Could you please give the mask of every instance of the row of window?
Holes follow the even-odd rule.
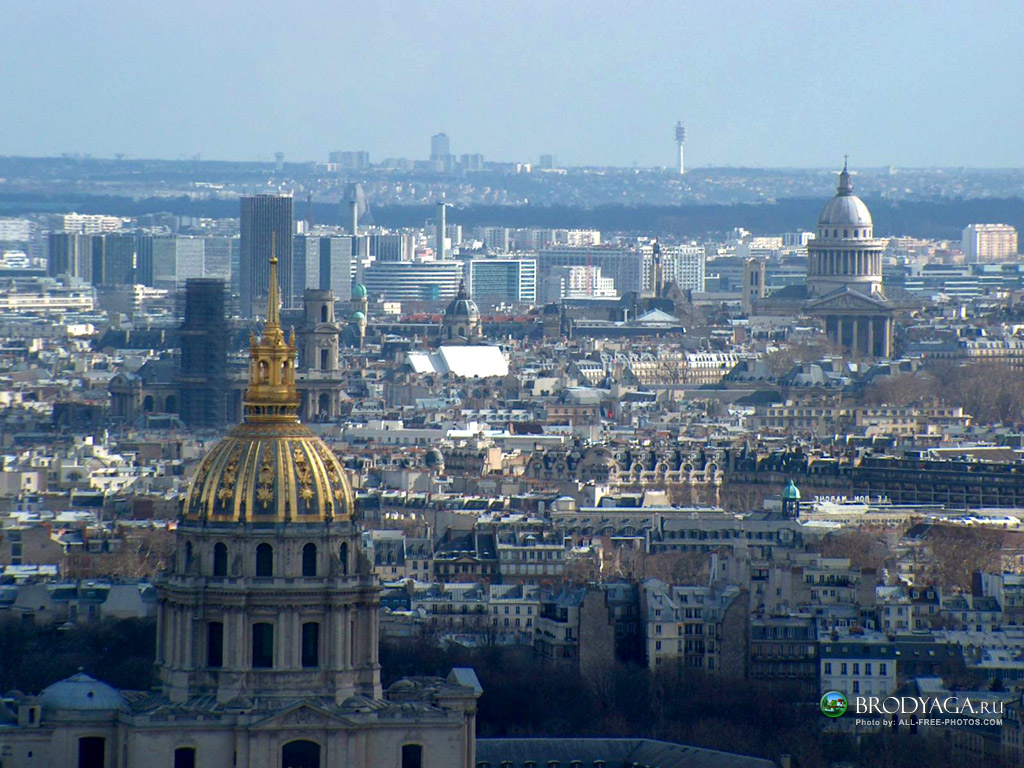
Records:
[[[873,666],[871,662],[864,662],[864,676],[872,676],[873,672]],[[878,664],[878,676],[887,676],[887,663],[882,662]],[[852,663],[852,674],[856,676],[861,674],[861,663]],[[824,675],[831,675],[833,666],[832,662],[824,662]],[[840,675],[844,676],[848,674],[848,663],[845,662],[840,664]]]
[[[252,653],[252,668],[257,669],[268,669],[274,667],[274,624],[261,622],[252,625],[251,649]],[[306,668],[315,668],[319,667],[320,647],[320,622],[304,622],[301,627],[301,667]],[[207,624],[207,666],[215,670],[224,666],[224,623],[214,621]]]
[[[255,551],[255,576],[262,578],[270,578],[275,575],[273,547],[268,543],[259,543]],[[302,548],[301,575],[307,578],[318,577],[318,550],[316,544],[308,543]],[[229,552],[227,544],[218,541],[214,546],[213,554],[212,575],[216,577],[228,576],[228,564]],[[343,542],[339,549],[339,558],[343,575],[347,575],[349,570],[349,548],[347,542]],[[194,553],[192,543],[187,541],[185,548],[185,571],[191,570],[194,560]]]

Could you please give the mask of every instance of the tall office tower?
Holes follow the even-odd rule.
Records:
[[[350,301],[354,271],[354,255],[358,255],[360,243],[367,238],[343,237],[321,237],[318,246],[318,285],[308,287],[331,292],[338,301]]]
[[[179,413],[185,423],[194,428],[220,429],[226,424],[227,360],[228,329],[225,308],[225,283],[223,279],[193,278],[185,282],[185,316],[180,331],[181,362],[178,377],[180,396]]]
[[[49,234],[48,243],[48,274],[52,276],[66,275],[91,282],[93,262],[91,236],[67,232],[57,232]]]
[[[224,236],[211,236],[205,238],[205,260],[204,277],[222,279],[226,284],[230,284],[232,277],[232,250],[237,244],[237,238]]]
[[[157,288],[172,290],[182,287],[188,279],[205,277],[205,238],[189,236],[166,236],[153,239],[153,285]]]
[[[431,138],[431,147],[430,160],[442,160],[451,154],[449,137],[444,132],[433,135]]]
[[[279,293],[290,306],[294,293],[292,289],[293,271],[292,254],[293,218],[293,197],[267,194],[241,198],[239,285],[240,291],[240,310],[243,317],[251,317],[254,311],[266,305],[268,295],[269,267],[272,245],[272,241],[276,241],[276,254],[279,264]]]
[[[135,235],[129,234],[92,235],[92,281],[94,285],[130,285],[136,281],[135,274],[137,239]]]
[[[678,150],[678,174],[683,176],[685,172],[684,157],[684,145],[686,138],[686,129],[682,121],[678,121],[675,126],[675,138]]]
[[[1000,261],[1016,260],[1018,251],[1018,233],[1014,226],[1004,224],[971,224],[964,228],[962,234],[962,248],[966,263],[1002,262]]]
[[[471,298],[480,303],[496,303],[503,302],[535,304],[537,297],[537,263],[535,259],[498,258],[500,259],[473,259],[468,262],[467,277],[467,289]]]
[[[154,285],[153,276],[153,246],[154,236],[147,234],[140,234],[136,236],[136,264],[135,279],[136,283],[151,287]]]
[[[318,288],[320,279],[320,237],[306,234],[298,234],[293,239],[293,291],[298,292],[300,301],[305,290]]]
[[[443,202],[438,202],[437,207],[437,215],[435,223],[435,258],[443,261],[447,250],[445,246],[446,224],[446,204]]]
[[[538,168],[542,170],[552,170],[555,166],[555,160],[553,154],[542,154],[539,158]]]

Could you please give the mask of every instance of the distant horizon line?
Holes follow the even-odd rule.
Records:
[[[59,160],[113,162],[216,163],[226,164],[275,166],[277,161],[273,158],[231,159],[203,157],[199,155],[192,157],[156,157],[104,155],[95,155],[88,153],[62,153],[55,155],[0,154],[0,160]],[[921,171],[1024,171],[1024,166],[948,165],[900,165],[892,164],[859,166],[853,162],[851,172],[896,170]],[[684,177],[700,170],[748,170],[838,172],[843,168],[839,163],[834,166],[765,165],[694,165],[689,167]],[[672,166],[612,165],[585,164],[581,165],[558,165],[552,170],[605,170],[665,172],[675,176]],[[284,166],[300,166],[329,164],[329,160],[284,160]],[[484,160],[488,163],[537,165],[537,162],[525,160]],[[378,162],[368,169],[343,169],[347,171],[372,170],[390,170],[402,172],[399,168],[384,168]],[[427,163],[428,159],[407,158],[398,156],[392,159]],[[423,171],[443,175],[455,175],[451,173],[434,171]],[[473,170],[464,173],[473,174],[482,172]],[[550,169],[535,169],[545,173]]]

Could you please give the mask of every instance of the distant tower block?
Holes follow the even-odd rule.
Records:
[[[436,253],[435,258],[439,260],[445,259],[446,212],[446,205],[443,201],[439,201],[437,205],[437,217],[435,223],[436,234],[435,232]]]
[[[283,171],[284,165],[284,158],[285,156],[283,152],[275,152],[275,170],[279,173]]]
[[[683,176],[685,172],[684,157],[684,145],[686,138],[686,128],[682,121],[678,121],[675,126],[675,138],[678,149],[678,174]]]

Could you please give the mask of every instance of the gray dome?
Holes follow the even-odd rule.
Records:
[[[827,202],[821,212],[818,222],[818,227],[873,227],[872,219],[868,208],[860,198],[853,194],[853,186],[851,178],[845,165],[843,170],[840,174],[839,184],[836,196]]]
[[[125,706],[125,701],[116,689],[80,672],[70,677],[53,684],[43,690],[39,696],[39,702],[45,709],[54,710],[117,710]]]
[[[427,468],[442,466],[444,463],[444,457],[441,451],[436,448],[432,448],[427,450],[424,456],[424,464]]]
[[[451,320],[461,318],[466,318],[474,320],[479,319],[479,310],[476,304],[467,294],[464,283],[461,284],[457,295],[445,310],[445,320]]]

